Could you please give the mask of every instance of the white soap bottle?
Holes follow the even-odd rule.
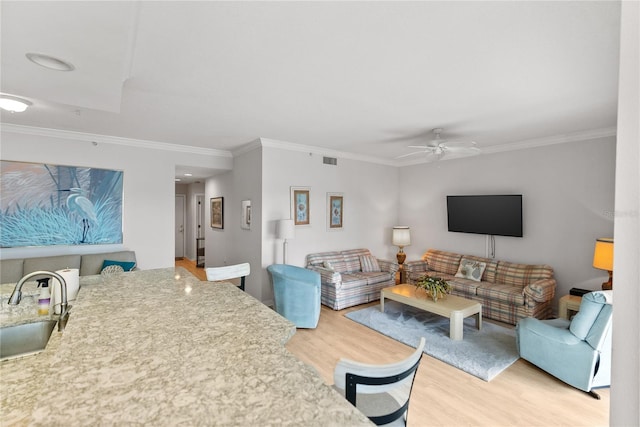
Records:
[[[40,294],[38,298],[38,315],[48,315],[50,308],[51,297],[49,289],[49,278],[45,278],[37,280],[38,284],[37,287],[41,288]]]

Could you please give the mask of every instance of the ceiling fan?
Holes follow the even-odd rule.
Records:
[[[432,131],[434,138],[423,145],[410,145],[408,148],[418,149],[416,151],[395,157],[398,159],[420,154],[424,154],[428,156],[432,156],[434,159],[439,160],[448,155],[453,154],[464,156],[475,155],[480,153],[480,149],[476,147],[476,142],[472,141],[450,141],[440,136],[444,129],[435,127]]]

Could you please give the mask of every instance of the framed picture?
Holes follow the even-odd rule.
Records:
[[[343,227],[344,197],[342,193],[327,193],[327,226],[328,230],[333,231],[341,230]]]
[[[223,216],[223,197],[210,198],[211,210],[211,228],[224,229]]]
[[[85,167],[0,160],[0,167],[0,248],[11,248],[37,246],[122,244],[123,240],[123,171]]]
[[[291,187],[291,213],[295,226],[303,226],[310,225],[310,187]]]
[[[242,218],[241,223],[241,228],[249,230],[251,227],[251,201],[249,200],[244,200],[243,202],[242,200],[241,211]]]

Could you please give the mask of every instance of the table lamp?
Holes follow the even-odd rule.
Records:
[[[595,243],[593,262],[593,267],[599,269],[608,271],[609,275],[608,281],[602,284],[602,290],[611,290],[612,288],[613,253],[613,238],[598,238]]]
[[[400,267],[400,282],[403,283],[405,282],[405,275],[404,268],[403,264],[406,258],[406,255],[403,250],[404,246],[409,246],[411,243],[410,232],[410,228],[407,226],[393,226],[392,244],[399,247],[399,251],[397,254],[397,260]]]
[[[283,264],[286,264],[287,252],[287,246],[288,244],[287,239],[293,239],[295,236],[295,225],[293,219],[285,219],[277,221],[277,228],[276,232],[277,238],[284,240],[283,245]]]

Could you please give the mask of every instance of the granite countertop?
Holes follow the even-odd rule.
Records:
[[[201,282],[185,270],[169,268],[120,274],[109,277],[89,276],[81,278],[81,289],[72,307],[69,321],[63,333],[54,332],[46,350],[40,354],[0,363],[1,407],[0,425],[110,425],[115,424],[261,426],[302,425],[309,426],[350,425],[371,425],[368,419],[322,381],[318,374],[287,351],[284,345],[296,331],[294,325],[232,284]],[[6,313],[1,316],[3,324],[8,324]]]

